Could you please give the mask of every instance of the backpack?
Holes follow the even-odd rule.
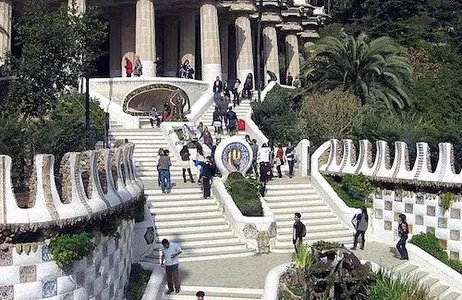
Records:
[[[302,222],[303,228],[302,233],[302,237],[305,237],[306,235],[306,227]]]

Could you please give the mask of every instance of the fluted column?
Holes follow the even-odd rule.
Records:
[[[156,69],[154,63],[156,57],[155,38],[155,12],[153,0],[138,0],[136,6],[136,53],[140,58],[143,68],[143,77],[154,77],[156,74]]]
[[[178,19],[172,16],[165,17],[164,30],[164,72],[165,76],[174,76],[177,74],[178,62]]]
[[[196,13],[194,9],[186,9],[181,12],[180,42],[180,58],[183,63],[187,59],[192,67],[195,68],[195,64],[196,34]]]
[[[252,37],[251,26],[249,17],[246,15],[241,15],[236,18],[235,26],[236,24],[236,48],[237,60],[236,64],[237,68],[237,78],[244,82],[248,74],[250,73],[254,76],[253,52]]]
[[[121,55],[121,59],[119,63],[121,64],[122,76],[125,77],[126,75],[123,67],[125,63],[122,59],[122,57],[128,53],[132,53],[135,52],[136,46],[136,10],[134,5],[126,5],[121,8]],[[131,56],[128,58],[133,59],[133,57]]]
[[[294,78],[299,75],[300,69],[300,60],[298,42],[298,37],[294,34],[296,33],[291,33],[286,36],[285,40],[286,52],[287,70],[287,74],[290,73],[293,77]]]
[[[264,64],[264,71],[265,85],[270,78],[267,72],[268,70],[276,74],[279,83],[280,81],[279,60],[277,40],[277,34],[276,29],[274,24],[266,25],[263,29],[263,42]]]
[[[121,65],[122,56],[121,49],[121,15],[120,11],[115,10],[111,13],[110,20],[110,49],[109,53],[110,65],[110,77],[118,77],[122,74]]]
[[[220,41],[222,64],[223,79],[228,79],[228,75],[229,69],[228,71],[229,63],[228,64],[229,38],[228,29],[229,21],[226,19],[222,20],[219,21],[221,21],[219,25],[220,27]]]
[[[202,1],[200,8],[200,17],[201,39],[201,50],[202,72],[202,80],[212,82],[215,80],[216,76],[222,77],[222,72],[221,57],[218,18],[217,9],[213,1]]]
[[[68,0],[68,7],[72,7],[75,6],[75,7],[79,13],[84,13],[86,9],[86,0]]]
[[[0,0],[0,27],[6,32],[0,31],[0,65],[2,65],[5,54],[11,50],[11,43],[12,21],[12,4],[11,0]]]

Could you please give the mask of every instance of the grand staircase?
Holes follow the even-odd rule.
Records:
[[[176,294],[164,295],[162,299],[167,300],[187,300],[196,299],[195,295],[197,291],[201,290],[206,292],[206,296],[205,299],[222,300],[252,300],[261,299],[263,294],[263,289],[253,289],[214,287],[183,286],[182,286],[181,290],[181,294]]]
[[[182,168],[168,144],[160,129],[152,128],[130,129],[112,128],[111,133],[111,142],[127,139],[135,145],[134,158],[137,171],[144,183],[147,199],[155,225],[156,235],[156,247],[153,254],[148,256],[146,260],[158,262],[160,257],[161,242],[163,238],[179,243],[183,250],[182,261],[212,259],[253,255],[254,251],[248,247],[235,236],[224,216],[215,199],[203,199],[200,186],[196,183],[183,183]],[[170,149],[172,163],[171,174],[173,188],[170,194],[163,194],[157,184],[157,153],[159,148]]]
[[[302,216],[302,222],[305,224],[307,233],[304,242],[310,244],[319,240],[338,242],[342,244],[348,245],[352,244],[353,231],[348,228],[334,213],[331,209],[325,202],[306,178],[275,178],[268,183],[265,199],[275,216],[277,221],[277,234],[275,246],[271,248],[273,252],[282,252],[293,251],[292,233],[294,220],[294,213],[299,212]]]

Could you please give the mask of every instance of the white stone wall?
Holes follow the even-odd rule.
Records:
[[[70,300],[97,299],[120,300],[124,299],[124,287],[128,282],[132,260],[133,237],[134,221],[123,221],[119,228],[120,238],[108,237],[98,233],[93,240],[98,247],[90,255],[73,263],[69,268],[61,268],[54,262],[49,247],[41,243],[37,248],[26,253],[25,251],[19,254],[15,247],[11,247],[4,251],[0,251],[0,299],[4,300],[61,299]]]

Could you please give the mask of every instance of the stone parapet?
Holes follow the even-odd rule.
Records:
[[[60,173],[63,179],[61,183],[62,188],[59,192],[55,180],[53,155],[36,155],[35,158],[30,191],[30,199],[31,207],[25,208],[19,207],[13,190],[11,179],[11,169],[12,161],[9,156],[0,155],[0,229],[12,233],[38,230],[56,226],[61,227],[109,214],[129,204],[140,196],[143,190],[143,185],[136,173],[133,161],[134,144],[127,144],[117,148],[77,153],[67,153],[61,162]],[[9,243],[4,234],[1,243]]]

